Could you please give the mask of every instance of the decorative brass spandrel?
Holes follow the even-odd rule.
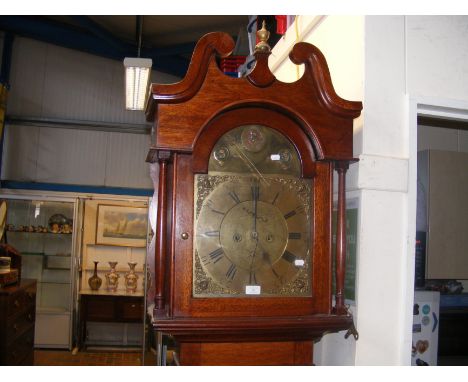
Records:
[[[193,279],[194,283],[193,288],[194,296],[202,297],[211,296],[235,296],[240,294],[237,291],[224,288],[214,281],[205,271],[201,264],[197,251],[195,249],[194,262],[195,260],[194,275]]]

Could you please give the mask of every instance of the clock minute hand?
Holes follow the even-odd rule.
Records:
[[[256,254],[257,248],[259,245],[258,235],[257,228],[257,210],[258,206],[259,188],[257,183],[254,183],[251,187],[252,196],[253,204],[253,214],[252,212],[253,220],[252,234],[251,232],[252,239],[255,241],[255,246],[253,252],[251,256],[250,264],[250,268],[251,272]]]

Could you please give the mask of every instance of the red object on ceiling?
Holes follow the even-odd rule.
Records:
[[[279,34],[283,35],[286,32],[287,28],[287,15],[277,15],[275,16],[277,24],[277,28],[276,33]]]

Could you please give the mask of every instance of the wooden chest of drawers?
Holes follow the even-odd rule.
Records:
[[[0,365],[33,365],[34,361],[34,332],[35,320],[36,298],[36,280],[24,279],[18,284],[0,288]]]

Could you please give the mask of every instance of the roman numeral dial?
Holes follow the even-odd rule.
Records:
[[[215,184],[214,189],[198,194],[200,208],[195,220],[194,263],[199,259],[200,269],[194,272],[194,285],[199,277],[208,280],[210,285],[214,285],[213,297],[234,292],[235,296],[251,293],[268,296],[283,295],[288,288],[297,293],[290,285],[297,277],[307,279],[310,275],[310,221],[306,204],[310,197],[300,194],[298,185],[309,191],[301,182],[264,176],[247,176],[243,177],[210,178],[209,184]],[[199,292],[200,297],[210,297],[209,293]]]
[[[218,248],[209,254],[209,258],[215,263],[221,260],[224,255],[223,249],[222,248]]]
[[[229,191],[228,194],[231,199],[237,204],[239,204],[241,202],[239,198],[239,197],[235,191]]]

